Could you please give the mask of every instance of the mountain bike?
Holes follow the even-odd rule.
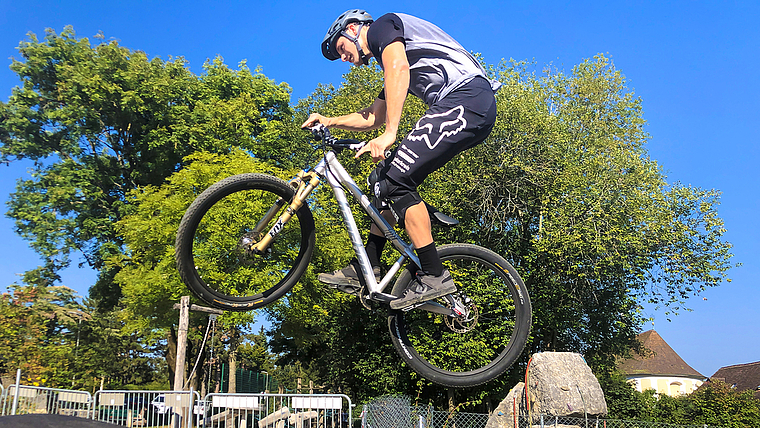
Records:
[[[395,311],[387,305],[415,282],[420,263],[412,245],[406,243],[361,190],[338,160],[337,154],[346,149],[359,150],[365,143],[351,139],[337,139],[321,124],[310,129],[323,155],[314,167],[300,172],[289,182],[270,175],[251,173],[237,175],[221,180],[201,193],[184,214],[176,237],[175,258],[181,278],[195,295],[210,306],[229,311],[248,311],[262,307],[283,297],[299,280],[307,268],[315,246],[315,224],[312,210],[326,216],[325,207],[316,204],[312,193],[322,180],[326,180],[333,192],[358,261],[361,286],[339,288],[357,296],[365,307],[388,307],[388,324],[393,344],[401,358],[421,376],[441,385],[456,387],[470,387],[490,381],[505,372],[519,357],[526,343],[531,324],[531,304],[526,286],[516,271],[503,257],[483,247],[462,243],[443,245],[436,248],[444,265],[452,275],[457,291],[444,297]],[[345,191],[353,196],[400,255],[378,282],[375,277]],[[456,220],[431,208],[431,222],[438,225],[456,225]]]

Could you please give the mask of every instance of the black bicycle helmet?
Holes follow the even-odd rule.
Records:
[[[341,57],[336,51],[336,46],[337,41],[340,36],[345,36],[355,44],[363,62],[367,64],[369,57],[363,51],[360,45],[358,36],[353,36],[346,32],[347,24],[357,22],[363,25],[372,23],[373,19],[371,15],[365,11],[360,9],[352,9],[343,13],[333,22],[323,40],[321,46],[323,55],[329,60],[335,60]]]

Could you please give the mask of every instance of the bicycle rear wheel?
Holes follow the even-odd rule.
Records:
[[[295,285],[307,267],[315,244],[314,221],[308,206],[303,205],[285,225],[264,254],[254,254],[249,248],[272,228],[277,219],[288,207],[294,195],[294,189],[281,179],[263,174],[241,174],[223,180],[209,187],[190,205],[180,224],[175,245],[175,258],[181,278],[192,292],[207,304],[220,309],[235,311],[246,311],[262,307],[281,297]],[[267,213],[274,214],[269,216],[269,222],[261,222]]]
[[[450,244],[437,248],[445,268],[449,270],[457,287],[457,298],[466,303],[467,313],[457,318],[428,311],[418,308],[407,311],[390,311],[388,321],[392,340],[399,354],[405,362],[423,377],[441,385],[455,387],[470,387],[485,383],[504,373],[519,357],[527,341],[532,317],[530,299],[524,283],[512,266],[496,253],[478,246],[466,244]],[[413,273],[407,270],[397,280],[392,291],[393,296],[400,296],[415,279]],[[450,306],[445,298],[435,300],[444,306]]]

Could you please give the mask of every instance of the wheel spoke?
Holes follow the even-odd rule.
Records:
[[[487,381],[500,374],[510,366],[519,355],[526,341],[530,323],[530,304],[527,298],[519,300],[515,298],[518,289],[527,297],[527,291],[516,273],[508,274],[499,266],[508,266],[507,262],[497,255],[480,247],[463,244],[454,244],[438,248],[445,268],[450,272],[458,290],[454,297],[467,309],[462,317],[456,318],[419,309],[392,312],[390,316],[391,333],[397,348],[408,363],[424,376],[433,376],[442,384],[452,386],[473,386]],[[405,273],[399,279],[393,290],[393,295],[400,295],[413,280],[412,275]],[[448,299],[442,298],[437,301],[448,306]],[[394,333],[396,322],[402,334]],[[408,353],[410,347],[416,352]]]
[[[268,233],[289,204],[274,204],[278,200],[291,201],[294,189],[282,180],[258,174],[244,174],[221,181],[201,194],[189,209],[180,226],[177,241],[178,268],[183,279],[198,297],[211,305],[231,310],[247,310],[264,305],[279,297],[296,283],[308,263],[313,247],[313,220],[307,206],[303,207],[283,225],[268,248],[262,253],[254,252],[252,245]]]

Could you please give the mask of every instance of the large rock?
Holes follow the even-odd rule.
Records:
[[[607,407],[603,392],[596,378],[580,354],[565,352],[545,352],[533,355],[528,367],[528,383],[527,388],[530,401],[530,413],[536,415],[561,416],[570,417],[607,416]]]
[[[530,407],[526,401],[525,384],[521,382],[514,387],[489,417],[485,428],[515,428],[515,409],[520,417],[526,418],[530,414],[533,424],[538,423],[542,414],[546,417],[576,417],[607,416],[607,408],[603,393],[597,380],[581,355],[567,352],[545,352],[533,355],[527,370],[527,395],[530,399]],[[525,425],[524,418],[518,425]]]
[[[524,383],[520,382],[509,392],[507,396],[497,407],[488,418],[485,428],[516,428],[515,421],[515,412],[518,416],[525,413],[525,406]],[[517,426],[520,427],[519,420]]]

